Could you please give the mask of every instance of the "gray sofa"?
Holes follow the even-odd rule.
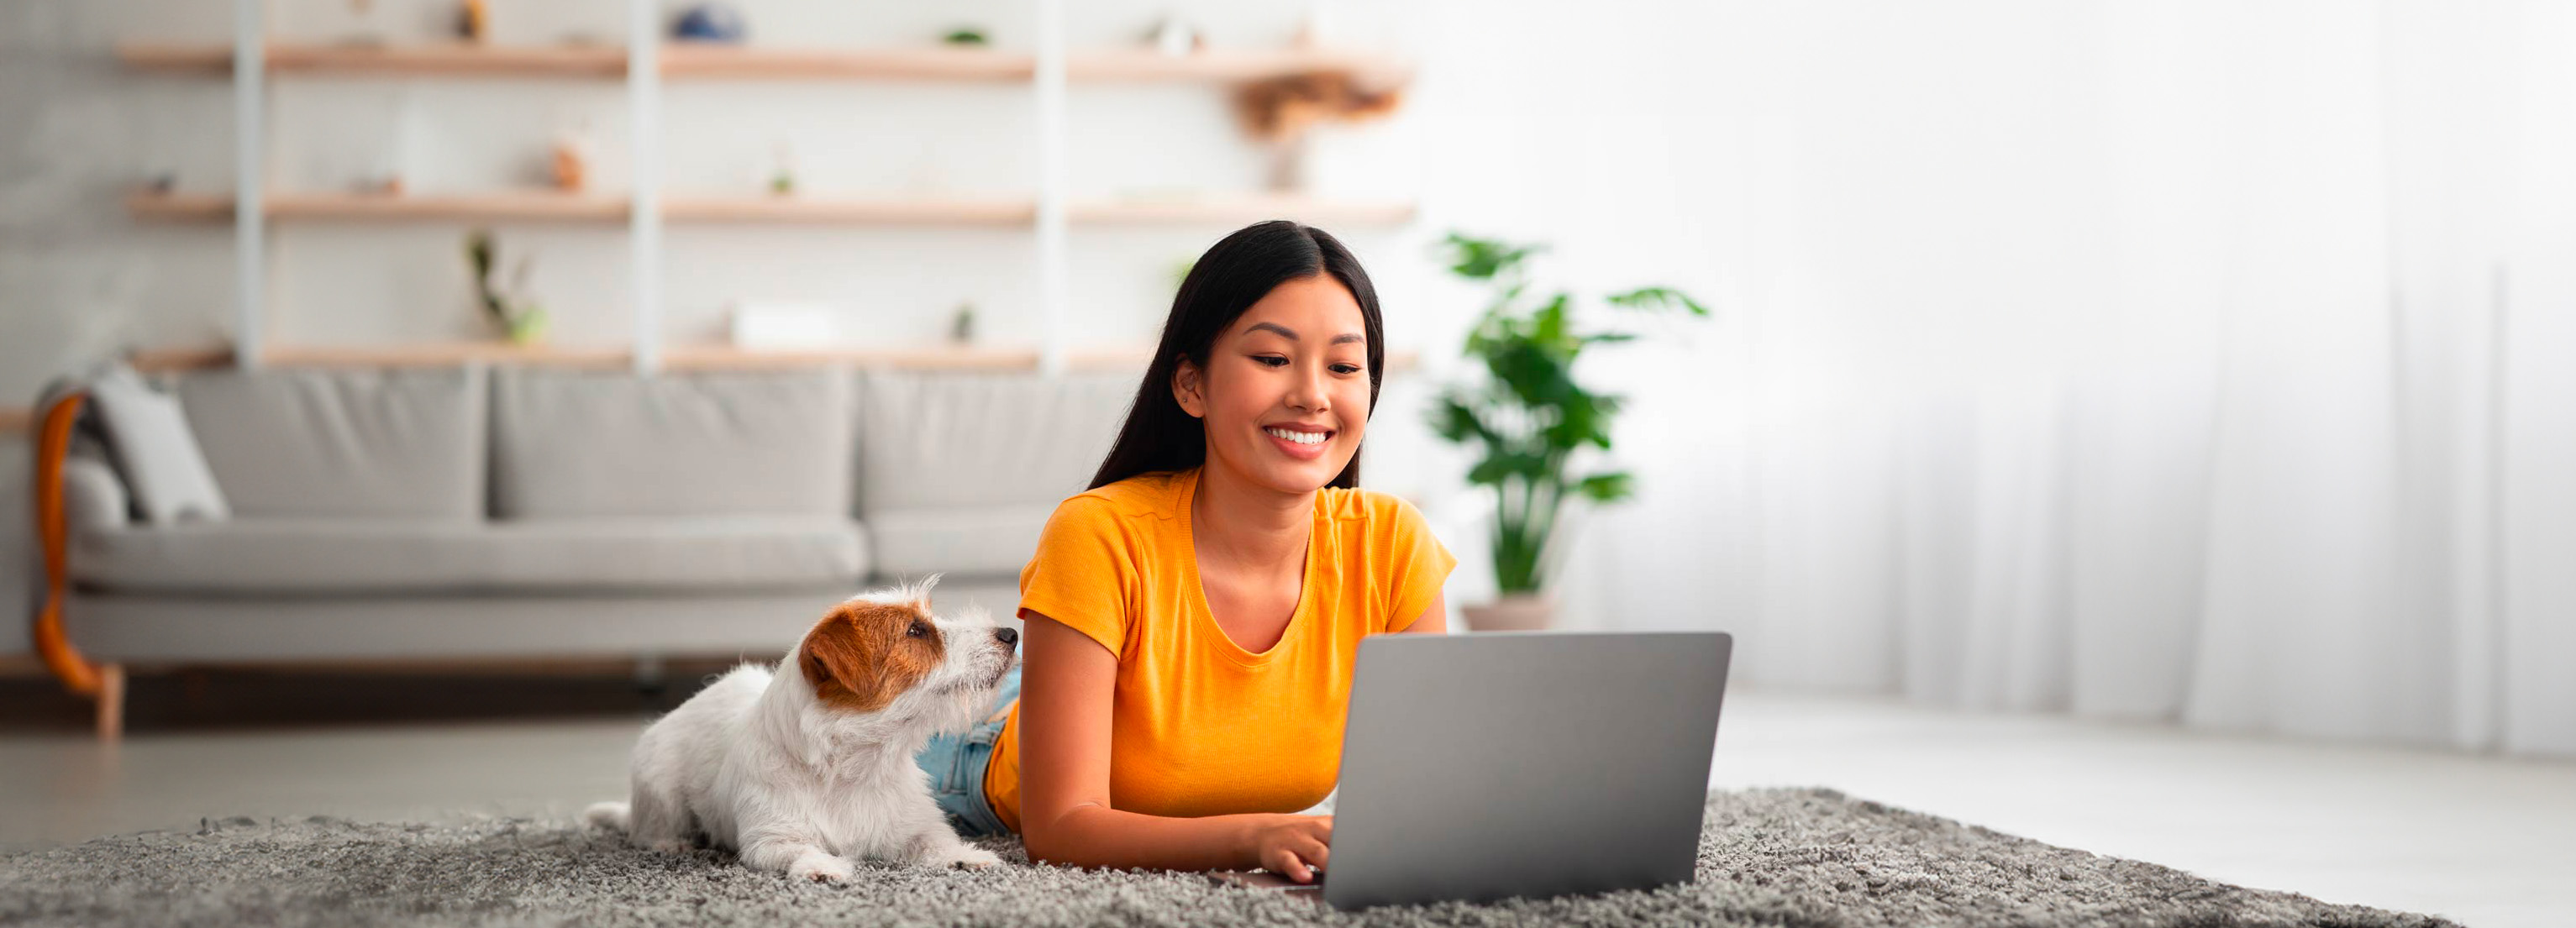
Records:
[[[833,603],[868,584],[941,572],[940,606],[980,605],[1006,622],[1016,604],[1016,575],[1053,505],[1081,489],[1109,443],[1135,387],[1135,375],[858,371],[836,368],[658,374],[474,365],[454,368],[209,370],[166,375],[233,515],[226,520],[153,527],[135,519],[116,467],[96,448],[76,447],[63,473],[72,589],[63,616],[70,640],[93,660],[131,665],[403,659],[779,653]]]

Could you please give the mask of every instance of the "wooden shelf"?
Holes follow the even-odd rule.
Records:
[[[1298,196],[1252,194],[1145,200],[1076,201],[1067,206],[1069,221],[1096,224],[1169,224],[1184,223],[1239,224],[1282,218],[1317,224],[1396,225],[1412,221],[1417,207],[1409,201],[1373,201],[1322,199]]]
[[[1224,49],[1203,51],[1183,56],[1166,55],[1145,49],[1078,52],[1068,55],[1066,69],[1069,80],[1109,82],[1172,81],[1242,82],[1317,72],[1352,72],[1390,81],[1409,79],[1411,67],[1393,56],[1346,50],[1289,48],[1281,49]]]
[[[780,196],[764,197],[670,197],[665,197],[664,216],[671,222],[1024,225],[1035,222],[1036,202],[1028,199],[917,199]]]
[[[282,219],[625,222],[632,208],[625,197],[606,197],[542,191],[521,191],[462,195],[406,196],[296,193],[270,196],[265,209],[270,217]]]
[[[661,69],[666,76],[674,78],[792,79],[797,78],[961,80],[978,81],[1024,81],[1034,78],[1034,56],[974,48],[933,47],[847,50],[821,49],[788,49],[679,43],[667,45],[661,50]]]
[[[839,365],[920,370],[1037,370],[1041,356],[1037,348],[1010,348],[963,346],[940,346],[921,348],[841,348],[774,350],[747,349],[717,344],[711,345],[672,346],[664,353],[665,367],[675,370],[760,369]]]
[[[870,225],[1026,225],[1035,221],[1036,202],[1017,198],[954,198],[720,197],[666,197],[663,216],[673,223],[804,223]],[[394,221],[549,221],[621,223],[632,209],[627,198],[526,191],[468,195],[392,196],[354,194],[282,194],[269,198],[265,212],[274,219]],[[1090,224],[1236,224],[1286,217],[1316,224],[1393,225],[1412,221],[1417,209],[1408,201],[1339,200],[1269,195],[1213,195],[1194,199],[1078,201],[1068,205],[1068,221]],[[139,220],[179,222],[221,221],[232,216],[233,200],[224,195],[134,193],[125,201],[129,213]]]
[[[553,366],[613,368],[632,366],[632,353],[626,349],[609,347],[560,347],[544,345],[520,345],[504,342],[454,342],[411,345],[359,346],[316,346],[274,345],[262,351],[263,364],[294,367],[393,367],[452,366],[469,363],[502,364],[539,364]]]
[[[1016,81],[1035,77],[1033,54],[941,47],[851,50],[754,47],[669,45],[662,52],[662,72],[674,78],[847,78]],[[1308,49],[1240,50],[1207,51],[1174,57],[1147,50],[1092,51],[1069,55],[1065,66],[1068,80],[1111,82],[1162,81],[1248,81],[1304,73],[1347,71],[1403,79],[1410,69],[1392,58],[1355,52]]]
[[[661,71],[671,78],[806,79],[887,79],[1022,81],[1034,78],[1036,57],[1028,53],[939,46],[867,49],[809,49],[670,43],[659,49]],[[628,62],[623,46],[502,46],[473,44],[387,45],[270,43],[266,50],[267,70],[280,73],[379,74],[421,76],[543,76],[623,78]],[[1217,49],[1175,57],[1141,49],[1078,52],[1067,56],[1066,71],[1069,80],[1111,82],[1162,81],[1239,82],[1314,72],[1358,72],[1400,81],[1409,76],[1409,66],[1390,56],[1348,50],[1286,49]],[[219,43],[118,43],[117,56],[126,66],[139,70],[217,76],[231,73],[233,46]]]
[[[754,350],[719,344],[671,345],[661,354],[665,370],[756,370],[824,366],[940,370],[1035,371],[1041,362],[1038,348],[939,346],[908,348],[836,348],[793,350]],[[413,345],[349,346],[274,346],[263,352],[263,364],[281,367],[444,367],[469,363],[631,369],[633,354],[626,348],[525,346],[501,342],[445,342]],[[150,372],[227,367],[235,361],[230,348],[156,349],[134,353],[130,361],[139,370]],[[1074,349],[1067,353],[1067,367],[1074,370],[1142,370],[1153,355],[1152,345]],[[1411,371],[1418,363],[1418,352],[1390,349],[1386,361],[1389,372]],[[0,407],[0,432],[6,432],[8,410]]]
[[[138,220],[170,222],[209,222],[227,220],[233,216],[234,197],[222,194],[202,194],[154,193],[148,191],[129,193],[124,202],[129,215]]]
[[[665,370],[770,369],[837,365],[937,370],[1036,370],[1040,358],[1036,348],[957,346],[791,350],[753,350],[718,344],[672,345],[661,354]],[[272,346],[262,353],[263,364],[286,367],[439,367],[470,363],[515,364],[617,369],[632,367],[632,350],[615,347],[526,346],[494,341],[429,343],[412,345]],[[168,371],[230,366],[235,356],[228,348],[189,348],[138,352],[131,360],[140,371]],[[1076,367],[1086,362],[1110,365],[1146,355],[1150,348],[1127,352],[1096,352],[1073,359]]]
[[[628,199],[556,193],[549,190],[458,195],[410,196],[316,193],[279,194],[268,198],[265,213],[275,219],[378,221],[547,221],[623,223],[632,209]],[[234,200],[225,194],[158,194],[139,191],[126,197],[128,213],[140,220],[179,222],[220,221],[233,216]]]
[[[462,43],[422,45],[329,45],[270,43],[265,52],[267,70],[272,73],[378,74],[408,76],[514,76],[624,78],[628,64],[625,48],[613,46],[505,46]],[[139,70],[218,75],[231,73],[233,49],[229,44],[118,43],[117,55],[125,65]]]
[[[119,42],[115,46],[116,56],[126,68],[143,71],[229,76],[232,69],[233,47],[228,44],[193,43]]]

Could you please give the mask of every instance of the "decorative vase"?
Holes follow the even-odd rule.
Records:
[[[482,43],[488,38],[490,29],[489,11],[486,0],[463,0],[456,12],[455,29],[458,37],[470,43]]]
[[[590,172],[589,168],[594,160],[595,148],[586,126],[558,133],[552,148],[550,160],[550,172],[553,185],[557,190],[568,193],[579,193],[587,189]]]
[[[542,308],[529,305],[520,308],[517,314],[505,323],[505,334],[510,343],[520,346],[534,346],[544,343],[549,318]]]
[[[1266,179],[1267,189],[1278,194],[1301,194],[1307,186],[1307,146],[1306,133],[1301,131],[1270,142],[1270,159]]]
[[[747,39],[747,26],[744,18],[740,12],[728,4],[711,2],[696,4],[682,11],[673,24],[672,37],[678,41],[724,44],[741,44]]]
[[[1545,594],[1513,593],[1502,596],[1495,602],[1462,606],[1462,612],[1469,631],[1531,631],[1545,629],[1551,624],[1556,605],[1553,597]]]

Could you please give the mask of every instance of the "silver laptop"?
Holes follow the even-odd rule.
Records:
[[[1693,876],[1712,752],[1733,640],[1725,633],[1532,633],[1370,636],[1360,644],[1343,747],[1329,866],[1314,884],[1297,884],[1272,874],[1215,873],[1221,880],[1314,894],[1335,908],[1592,893],[1686,882]]]

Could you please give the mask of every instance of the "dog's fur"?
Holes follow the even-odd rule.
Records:
[[[927,596],[936,576],[917,585],[862,594],[843,602],[808,632],[775,671],[758,664],[744,664],[720,678],[644,731],[632,756],[632,803],[598,803],[587,812],[591,822],[625,831],[640,845],[662,850],[686,850],[700,838],[737,851],[745,866],[838,884],[851,876],[853,859],[886,859],[934,867],[986,868],[999,859],[958,839],[930,794],[929,776],[914,760],[934,733],[965,731],[990,710],[998,683],[1016,659],[1015,633],[996,628],[979,613],[947,620],[932,615]]]

